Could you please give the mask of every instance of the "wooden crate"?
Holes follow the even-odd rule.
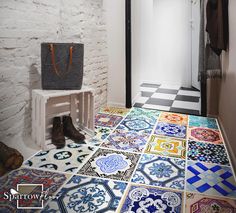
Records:
[[[43,90],[37,89],[32,91],[32,138],[44,151],[52,147],[51,140],[51,134],[53,119],[55,116],[71,115],[74,125],[88,134],[92,136],[94,135],[94,93],[93,89],[87,88],[83,88],[80,90]]]

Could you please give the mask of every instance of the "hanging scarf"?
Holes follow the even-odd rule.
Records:
[[[222,78],[222,73],[220,55],[221,51],[226,49],[225,45],[228,41],[227,30],[227,21],[224,21],[226,24],[224,28],[220,25],[222,21],[218,21],[218,22],[220,27],[210,21],[215,20],[216,23],[216,19],[211,17],[215,16],[215,10],[220,11],[219,6],[221,1],[226,1],[224,0],[208,0],[207,5],[207,26],[206,30],[208,31],[208,35],[206,35],[205,26],[205,20],[206,16],[205,13],[205,9],[206,1],[205,0],[201,0],[201,15],[200,26],[199,59],[199,71],[198,80],[204,82],[209,78]],[[218,34],[216,29],[224,29],[224,30],[223,34],[226,33],[224,37],[222,37],[222,31]],[[222,4],[225,6],[220,8],[224,9],[224,14],[229,14],[225,11],[227,7],[225,3]],[[215,38],[221,38],[221,42],[214,42],[218,39]],[[219,44],[218,46],[214,44]],[[218,14],[223,14],[223,12],[221,13]],[[208,39],[205,38],[208,37]]]

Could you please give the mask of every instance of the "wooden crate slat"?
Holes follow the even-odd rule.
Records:
[[[87,90],[69,91],[57,91],[33,90],[32,93],[32,137],[35,142],[44,150],[56,147],[51,143],[51,135],[53,118],[57,116],[69,115],[70,114],[72,118],[75,125],[87,131],[91,134],[94,130],[94,104],[93,89],[85,89]]]

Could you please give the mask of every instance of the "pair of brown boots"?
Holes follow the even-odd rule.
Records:
[[[66,143],[65,140],[65,136],[69,138],[75,142],[76,143],[84,143],[85,137],[85,136],[78,131],[74,126],[72,120],[73,119],[69,116],[63,116],[63,117],[61,121],[61,117],[56,117],[53,119],[52,138],[52,144],[53,144],[59,149],[64,147]]]

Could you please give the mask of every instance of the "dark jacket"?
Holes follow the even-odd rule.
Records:
[[[228,0],[208,0],[207,4],[206,13],[207,18],[206,31],[208,32],[210,41],[210,45],[212,49],[217,55],[221,54],[222,50],[227,50],[229,38],[229,33],[228,12]]]

